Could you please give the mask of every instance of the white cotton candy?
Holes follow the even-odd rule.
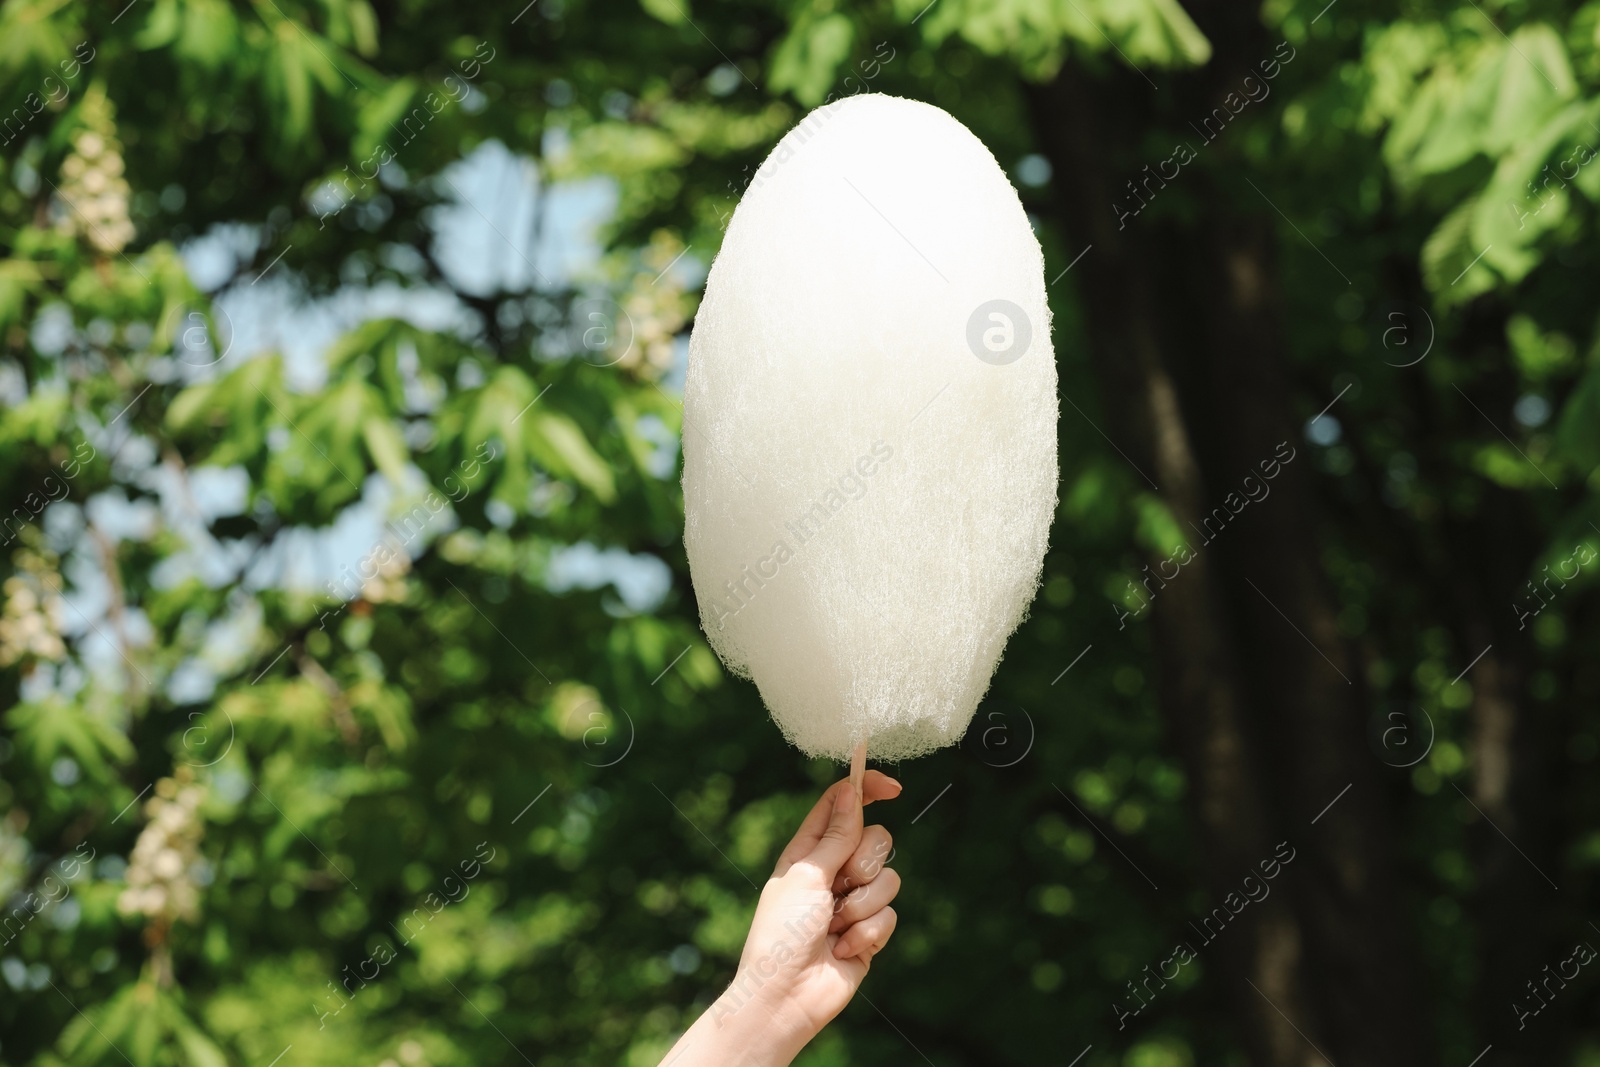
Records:
[[[752,679],[787,738],[809,755],[845,759],[863,739],[874,759],[898,760],[953,743],[964,734],[1004,649],[1035,593],[1057,497],[1056,377],[1041,251],[1015,191],[989,151],[969,130],[936,106],[888,96],[862,95],[819,108],[788,133],[757,172],[731,220],[692,330],[684,402],[685,543],[705,633],[731,672]]]

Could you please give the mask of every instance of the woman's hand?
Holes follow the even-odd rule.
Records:
[[[728,999],[758,1004],[777,1017],[780,1025],[813,1036],[843,1009],[867,973],[873,956],[883,948],[895,928],[896,914],[889,905],[899,889],[899,875],[887,866],[893,841],[882,825],[864,827],[862,811],[848,781],[840,781],[823,794],[781,856],[762,894]],[[898,782],[875,771],[868,773],[864,786],[866,802],[895,797],[901,791]]]
[[[674,1047],[662,1064],[677,1067],[738,1064],[759,1067],[787,1064],[847,1004],[894,930],[897,915],[889,905],[899,890],[900,876],[886,865],[893,849],[890,834],[879,825],[864,827],[862,809],[848,780],[836,783],[823,794],[782,854],[761,896],[733,983]],[[900,783],[877,771],[865,773],[864,802],[894,798],[901,792]]]

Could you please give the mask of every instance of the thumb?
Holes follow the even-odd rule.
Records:
[[[861,840],[863,832],[863,819],[862,808],[851,783],[846,780],[835,784],[836,794],[828,826],[815,846],[807,857],[807,862],[821,871],[830,885],[840,869],[853,855]]]

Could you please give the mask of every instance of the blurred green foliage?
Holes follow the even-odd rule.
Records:
[[[670,262],[682,250],[708,263],[744,182],[785,129],[829,94],[886,91],[939,103],[970,125],[1014,175],[1036,150],[1023,86],[1070,68],[1165,72],[1208,62],[1213,48],[1177,0],[901,0],[868,4],[537,1],[524,9],[358,0],[135,0],[128,7],[8,0],[0,8],[0,501],[6,514],[0,684],[1,1063],[23,1065],[652,1064],[732,974],[759,882],[817,789],[839,773],[788,750],[749,685],[728,680],[698,632],[673,460],[682,414],[664,370],[694,308]],[[1415,462],[1394,422],[1310,449],[1331,506],[1323,562],[1384,707],[1420,703],[1442,738],[1409,776],[1415,926],[1433,977],[1441,1048],[1471,1058],[1469,869],[1458,819],[1427,801],[1464,771],[1465,662],[1425,581],[1367,563],[1356,465],[1378,463],[1384,508],[1422,528],[1498,489],[1564,492],[1561,510],[1526,499],[1550,546],[1525,576],[1600,540],[1591,524],[1600,446],[1594,205],[1600,190],[1600,3],[1268,3],[1261,18],[1298,52],[1271,97],[1226,134],[1289,223],[1282,231],[1295,372],[1320,386],[1359,363],[1369,412],[1403,408],[1408,389],[1446,390],[1478,373],[1458,327],[1483,298],[1505,304],[1503,389],[1549,415],[1434,440],[1448,471]],[[899,769],[907,794],[887,813],[905,880],[899,932],[856,1005],[806,1055],[805,1064],[1065,1062],[1152,1067],[1243,1062],[1203,956],[1138,1026],[1119,1032],[1109,1002],[1210,903],[1197,885],[1184,776],[1164,743],[1146,633],[1113,625],[1144,548],[1165,554],[1185,535],[1093,426],[1063,407],[1061,512],[1040,595],[963,747]],[[464,200],[447,168],[491,140],[533,160],[544,186],[601,176],[617,184],[601,267],[574,282],[457,291],[436,257],[441,208]],[[452,292],[469,326],[438,330],[401,316],[365,322],[329,346],[317,382],[296,381],[280,353],[232,354],[217,301],[275,270],[307,298],[377,286]],[[380,484],[404,545],[331,594],[289,584],[284,567]],[[1533,708],[1559,700],[1598,636],[1587,568],[1531,626]],[[672,581],[643,611],[612,587],[552,589],[551,562],[581,543],[664,561]],[[1431,354],[1417,363],[1376,315],[1397,262],[1432,315]],[[250,238],[227,281],[201,292],[177,249],[234,224]],[[1092,395],[1072,280],[1053,288],[1064,392]],[[1055,279],[1080,248],[1057,223],[1047,179],[1020,181]],[[1567,830],[1567,875],[1600,866],[1593,797]],[[243,498],[216,514],[195,507],[193,481],[222,469],[243,478]],[[1567,748],[1590,774],[1600,735],[1590,706]],[[1151,209],[1172,221],[1206,210],[1179,181]],[[1327,255],[1357,276],[1330,330]],[[1600,1063],[1593,1015],[1573,1036],[1574,1062]],[[610,315],[597,342],[582,301],[600,299]],[[495,257],[521,248],[486,215]],[[144,516],[130,525],[103,521],[102,500]],[[1173,135],[1152,128],[1150,159],[1167,155]]]

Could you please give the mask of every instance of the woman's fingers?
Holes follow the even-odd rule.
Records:
[[[851,855],[840,867],[831,888],[835,894],[842,894],[850,889],[873,881],[888,863],[892,852],[892,837],[883,826],[875,824],[865,827],[858,844]]]
[[[890,904],[897,894],[901,886],[900,876],[891,868],[885,868],[874,880],[854,890],[839,900],[836,911],[829,927],[829,933],[839,933],[859,922],[870,917]]]
[[[834,957],[840,959],[859,957],[867,963],[885,946],[896,926],[897,916],[892,907],[885,907],[874,914],[854,924],[838,939],[833,949]]]
[[[898,796],[902,790],[902,785],[895,779],[877,770],[868,770],[864,777],[863,791],[865,805],[880,800],[892,799]],[[848,785],[848,779],[844,780]]]
[[[834,784],[817,801],[780,857],[774,869],[774,877],[782,877],[795,862],[811,854],[827,829],[833,814],[836,795],[839,790],[851,788],[846,778]],[[902,788],[898,781],[876,770],[868,770],[864,776],[864,803],[895,798]]]

